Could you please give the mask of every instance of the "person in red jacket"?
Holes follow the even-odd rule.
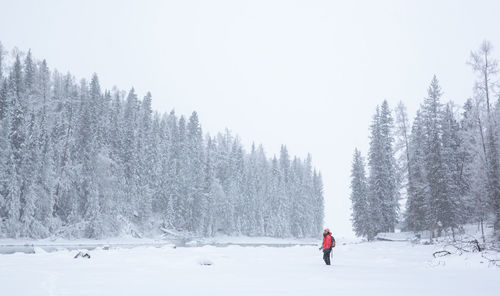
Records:
[[[324,231],[323,236],[323,243],[321,248],[320,246],[320,250],[322,249],[324,254],[323,257],[324,260],[327,266],[331,264],[330,259],[330,254],[332,249],[335,245],[335,240],[332,235],[332,234],[328,228],[327,227]]]

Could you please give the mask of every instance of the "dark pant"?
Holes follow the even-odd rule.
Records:
[[[331,249],[325,249],[323,250],[324,254],[323,258],[326,264],[326,265],[330,265],[330,257]]]

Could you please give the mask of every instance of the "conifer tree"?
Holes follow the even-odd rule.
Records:
[[[408,198],[406,203],[405,222],[406,227],[414,232],[421,231],[427,228],[428,205],[429,197],[429,186],[427,185],[426,172],[424,163],[425,155],[425,144],[422,140],[425,136],[422,114],[419,109],[413,123],[409,143],[409,148],[410,160],[409,165],[411,168],[411,172],[408,176],[408,182],[407,186]]]
[[[369,213],[370,206],[368,202],[368,186],[365,171],[365,165],[364,160],[359,150],[355,149],[352,163],[351,178],[351,193],[350,197],[352,204],[352,212],[351,219],[354,231],[359,237],[367,237],[368,239],[372,239],[372,233],[369,229],[372,227],[370,214]]]
[[[371,127],[370,148],[368,157],[369,175],[368,183],[369,191],[370,216],[372,220],[373,227],[371,237],[380,232],[394,232],[398,220],[399,204],[399,193],[396,172],[396,164],[393,149],[393,144],[394,140],[392,132],[393,128],[393,119],[387,101],[384,101],[380,108],[378,106],[374,116]]]

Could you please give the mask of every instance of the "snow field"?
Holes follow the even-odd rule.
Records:
[[[376,242],[356,244],[338,245],[333,251],[333,266],[326,266],[322,261],[322,253],[314,246],[298,246],[282,248],[270,247],[249,247],[231,246],[222,248],[209,246],[191,248],[153,247],[139,247],[131,249],[90,250],[91,259],[73,258],[77,251],[62,251],[47,253],[37,247],[36,254],[22,254],[0,255],[0,284],[2,295],[240,295],[319,295],[327,290],[329,294],[345,295],[495,295],[500,288],[500,268],[490,267],[475,255],[463,256],[450,256],[434,259],[431,254],[437,250],[437,246],[412,245],[406,242]]]

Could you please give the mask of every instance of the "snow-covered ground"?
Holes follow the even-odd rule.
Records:
[[[225,247],[206,246],[185,248],[168,246],[158,247],[143,246],[129,249],[120,248],[107,250],[99,249],[89,251],[91,259],[73,258],[77,251],[60,251],[48,253],[37,247],[35,254],[18,253],[0,256],[0,295],[192,295],[324,295],[455,295],[497,295],[500,288],[500,268],[489,265],[478,253],[433,258],[432,254],[440,246],[414,245],[408,242],[374,242],[366,243],[339,244],[334,250],[333,266],[326,266],[322,261],[322,254],[316,246],[273,247],[262,246],[256,247],[231,246]]]

